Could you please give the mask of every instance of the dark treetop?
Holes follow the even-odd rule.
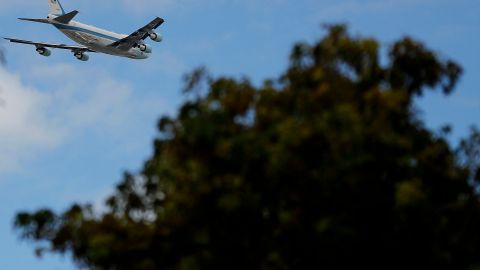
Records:
[[[45,251],[71,254],[78,264],[93,269],[178,269],[182,270],[213,269],[361,269],[480,269],[480,203],[475,188],[479,179],[478,164],[480,135],[476,131],[455,150],[445,140],[448,128],[438,132],[429,131],[417,116],[413,100],[427,90],[451,93],[462,70],[455,62],[442,59],[422,44],[409,38],[401,39],[389,48],[386,64],[380,64],[379,43],[373,39],[350,36],[344,26],[331,26],[327,35],[315,44],[299,44],[293,47],[289,68],[277,79],[267,81],[258,88],[245,79],[213,78],[202,68],[186,76],[186,100],[176,117],[160,119],[160,134],[154,144],[154,152],[139,174],[126,174],[106,203],[107,210],[96,214],[89,205],[75,205],[63,214],[56,214],[49,210],[18,214],[15,225],[21,236],[37,243],[39,255]]]

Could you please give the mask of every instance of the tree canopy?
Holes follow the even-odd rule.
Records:
[[[0,48],[0,66],[5,64],[6,63],[6,59],[5,55],[4,50],[1,46]]]
[[[480,175],[478,168],[480,137],[477,131],[457,149],[451,148],[443,133],[427,129],[414,106],[415,98],[428,90],[451,94],[463,70],[455,62],[440,57],[420,42],[407,37],[399,40],[388,48],[388,56],[381,59],[379,42],[374,39],[350,35],[345,26],[330,26],[326,35],[313,44],[301,43],[294,46],[287,70],[276,79],[266,80],[262,86],[255,86],[247,79],[214,77],[202,68],[185,77],[186,100],[175,117],[163,117],[158,124],[160,133],[154,144],[154,151],[141,172],[126,174],[106,203],[107,209],[97,213],[88,205],[74,205],[66,212],[57,214],[48,209],[18,214],[15,225],[21,236],[37,243],[38,252],[70,253],[78,264],[93,269],[177,269],[186,270],[209,269],[340,269],[363,267],[389,269],[477,269],[480,265],[480,204],[476,188]]]

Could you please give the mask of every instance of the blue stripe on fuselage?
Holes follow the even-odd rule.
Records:
[[[120,40],[120,39],[115,37],[104,34],[90,30],[74,26],[62,24],[53,24],[57,29],[68,30],[76,31],[94,35],[100,37],[111,40],[116,41]]]

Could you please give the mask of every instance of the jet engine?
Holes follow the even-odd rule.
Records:
[[[141,44],[138,46],[141,51],[147,53],[151,53],[152,51],[152,47],[150,45],[146,44]]]
[[[75,53],[75,56],[78,60],[83,61],[88,61],[89,59],[89,55],[88,55],[85,53],[79,52],[81,53]]]
[[[151,32],[149,35],[150,39],[156,42],[161,42],[163,38],[162,37],[161,35],[155,32]]]
[[[47,57],[51,55],[51,51],[45,48],[41,47],[40,47],[35,50],[41,55]]]

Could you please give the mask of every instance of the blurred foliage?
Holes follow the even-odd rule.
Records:
[[[5,65],[6,63],[5,49],[0,45],[0,65]]]
[[[422,44],[409,38],[401,39],[390,47],[386,64],[380,64],[379,44],[375,39],[351,36],[344,26],[329,26],[327,35],[315,44],[300,43],[293,47],[289,68],[276,80],[268,80],[258,88],[245,79],[213,78],[203,67],[186,77],[185,93],[191,93],[175,117],[164,117],[159,122],[160,137],[154,142],[154,152],[139,174],[127,173],[107,202],[107,211],[96,213],[88,206],[74,206],[63,214],[57,215],[48,210],[18,214],[15,226],[23,237],[37,242],[40,252],[70,253],[79,265],[94,269],[173,269],[186,270],[209,269],[342,269],[363,267],[389,269],[477,269],[480,264],[480,212],[479,197],[475,190],[478,173],[479,132],[475,132],[456,150],[451,148],[444,137],[427,129],[415,113],[414,98],[429,89],[451,94],[462,70],[455,62],[442,59]]]

